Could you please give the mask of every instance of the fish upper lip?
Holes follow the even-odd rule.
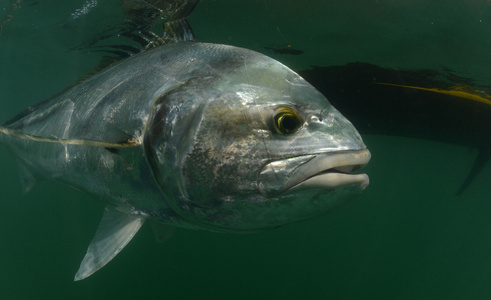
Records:
[[[294,192],[307,189],[317,188],[329,190],[342,186],[353,184],[359,185],[361,189],[367,188],[369,181],[367,174],[350,174],[366,165],[370,161],[371,155],[368,149],[320,153],[289,158],[282,160],[274,161],[264,166],[258,178],[260,191],[263,195],[271,197],[286,192]]]

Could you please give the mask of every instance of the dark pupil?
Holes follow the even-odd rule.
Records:
[[[282,128],[285,132],[289,132],[295,130],[298,126],[299,124],[298,119],[291,115],[284,115],[280,120],[280,128]]]

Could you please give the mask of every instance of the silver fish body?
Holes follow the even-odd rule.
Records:
[[[76,280],[85,278],[106,264],[128,243],[147,218],[173,226],[235,232],[262,230],[314,217],[322,214],[364,190],[368,184],[368,176],[364,174],[348,174],[368,163],[370,154],[357,131],[319,92],[295,73],[277,61],[256,52],[230,46],[190,42],[162,46],[134,56],[105,70],[49,100],[29,109],[0,128],[0,141],[16,156],[23,174],[24,185],[28,190],[38,178],[58,181],[83,191],[108,203],[105,214],[76,276]]]

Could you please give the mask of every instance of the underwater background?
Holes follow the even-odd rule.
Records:
[[[479,150],[468,145],[392,135],[368,135],[361,133],[372,154],[372,161],[363,169],[370,177],[370,186],[361,196],[322,217],[264,232],[251,234],[228,234],[178,229],[173,237],[165,243],[156,243],[150,226],[144,226],[125,249],[104,268],[83,281],[73,283],[73,277],[97,228],[105,205],[73,189],[51,182],[41,182],[23,196],[15,160],[5,148],[0,147],[0,299],[360,299],[491,299],[491,163],[487,164],[461,195],[455,195],[470,171]],[[491,74],[491,2],[483,0],[347,0],[343,1],[325,0],[202,0],[189,18],[198,41],[229,44],[249,48],[269,55],[297,71],[307,70],[312,65],[325,67],[353,62],[365,62],[386,68],[448,70],[461,77],[472,78],[477,89],[489,89]],[[67,88],[94,68],[102,57],[100,52],[74,49],[95,35],[120,21],[120,0],[58,1],[0,0],[0,124],[23,110]],[[278,53],[271,49],[297,49],[304,53]],[[441,114],[445,114],[446,106],[441,106]],[[356,126],[358,120],[349,118]]]

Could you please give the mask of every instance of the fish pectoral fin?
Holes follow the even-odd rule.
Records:
[[[140,228],[144,221],[144,217],[122,213],[111,206],[107,206],[105,210],[100,224],[93,239],[88,247],[87,252],[74,279],[76,281],[84,279],[103,267],[123,249],[133,237]]]
[[[163,243],[167,241],[173,237],[175,233],[176,227],[170,225],[159,223],[152,221],[150,224],[154,235],[155,241],[158,243]]]

